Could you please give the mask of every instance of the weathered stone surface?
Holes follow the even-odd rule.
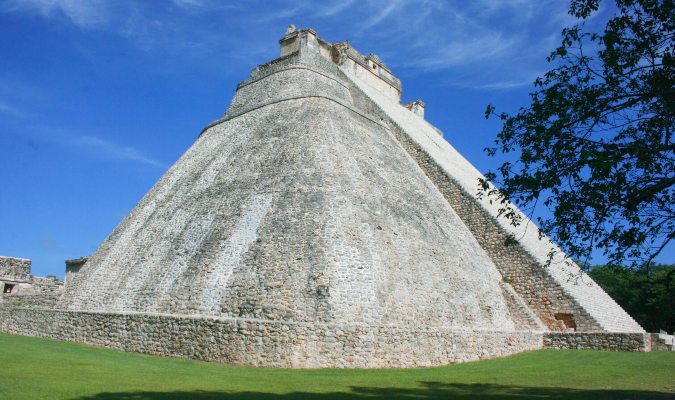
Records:
[[[31,273],[31,265],[32,263],[30,259],[7,257],[0,257],[0,304],[7,305],[14,305],[36,307],[52,307],[56,304],[63,292],[63,281],[51,276],[45,277],[33,276]]]
[[[618,351],[626,351],[639,352],[650,351],[650,343],[649,334],[645,333],[622,333],[616,332],[612,333],[600,332],[546,332],[543,336],[543,343],[545,348],[566,349],[588,349]]]
[[[348,80],[339,74],[335,65],[329,63],[308,66],[289,64],[279,70],[269,69],[239,88],[222,124],[212,126],[158,183],[77,274],[67,288],[64,307],[73,310],[126,311],[255,318],[276,321],[419,325],[478,329],[515,330],[514,324],[502,293],[500,273],[454,211],[382,123],[354,109]]]
[[[27,282],[30,280],[31,270],[31,260],[28,259],[0,256],[0,280],[4,281],[21,282]]]
[[[542,344],[542,332],[453,329],[438,327],[405,327],[375,325],[306,323],[206,317],[188,317],[171,315],[121,314],[25,309],[0,310],[0,330],[10,333],[67,340],[120,350],[198,359],[209,361],[270,367],[301,367],[306,368],[341,367],[423,367],[490,358],[540,348]]]
[[[65,271],[64,284],[66,287],[71,280],[72,280],[73,276],[79,273],[80,269],[85,265],[88,260],[88,257],[79,257],[81,258],[65,260],[65,264],[66,266]]]

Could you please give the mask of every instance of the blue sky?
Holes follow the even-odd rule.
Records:
[[[566,13],[567,1],[509,0],[443,1],[436,0],[282,1],[223,2],[203,0],[143,1],[61,0],[0,0],[0,255],[32,258],[34,274],[63,276],[64,259],[91,254],[152,185],[196,139],[202,128],[223,114],[239,81],[244,80],[253,67],[278,57],[278,42],[288,24],[315,28],[322,38],[334,42],[348,39],[361,53],[377,53],[403,82],[403,100],[424,99],[427,119],[445,132],[445,138],[482,171],[495,167],[499,160],[489,159],[481,149],[490,145],[499,128],[497,121],[483,119],[486,104],[492,103],[500,110],[513,111],[526,104],[533,80],[547,70],[545,58],[558,43],[561,29],[574,21]],[[590,24],[603,22],[605,9]],[[671,251],[662,261],[674,258]]]

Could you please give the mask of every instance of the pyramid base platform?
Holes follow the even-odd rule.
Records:
[[[499,331],[454,329],[439,327],[422,328],[418,327],[348,325],[319,324],[248,319],[183,316],[179,315],[127,314],[69,311],[12,307],[4,307],[0,312],[0,332],[70,341],[125,351],[242,365],[293,368],[381,368],[434,366],[504,356],[545,347],[564,348],[602,348],[613,350],[648,351],[648,335],[635,333],[559,333],[528,331]]]

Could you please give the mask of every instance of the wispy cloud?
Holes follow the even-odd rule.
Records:
[[[71,151],[76,151],[94,160],[107,161],[113,161],[138,164],[163,169],[167,169],[169,165],[148,155],[142,150],[136,147],[124,144],[119,144],[109,139],[89,134],[83,134],[76,128],[54,125],[52,121],[42,121],[38,118],[28,123],[22,122],[19,129],[12,129],[11,133],[24,137],[35,146],[39,143],[45,143],[58,146]]]
[[[162,7],[147,2],[88,0],[8,0],[0,7],[0,11],[38,15],[46,20],[71,23],[83,29],[104,29],[117,34],[133,43],[142,50],[181,59],[185,64],[198,62],[202,68],[221,66],[223,57],[235,62],[263,62],[276,55],[274,43],[282,34],[285,27],[292,23],[301,28],[314,27],[320,35],[335,35],[334,40],[348,39],[363,52],[378,52],[396,73],[412,75],[442,73],[454,75],[471,75],[468,80],[487,89],[491,87],[508,89],[529,78],[529,73],[523,71],[540,70],[562,27],[571,23],[566,4],[554,1],[504,0],[477,0],[470,2],[454,0],[310,0],[297,2],[292,0],[254,0],[244,3],[226,3],[214,0],[172,0]],[[502,79],[497,80],[485,72],[500,73]]]
[[[453,77],[452,86],[484,90],[507,90],[526,86],[533,81],[532,71],[546,70],[545,58],[559,41],[561,28],[566,26],[566,4],[548,1],[535,2],[523,0],[476,0],[471,2],[430,0],[409,1],[401,0],[395,3],[384,3],[377,0],[369,0],[367,4],[371,17],[365,19],[356,30],[358,36],[354,44],[364,43],[387,57],[381,57],[400,75],[421,75],[438,76],[441,82],[449,80],[442,75]],[[550,15],[556,15],[555,21],[551,21]]]
[[[9,104],[0,100],[0,113],[8,115],[15,117],[23,118],[27,118],[35,116],[35,114],[23,110],[15,106]]]
[[[518,80],[504,80],[485,83],[483,82],[457,81],[451,81],[443,83],[443,86],[455,87],[460,88],[479,90],[506,90],[534,85],[533,84],[535,77]]]
[[[161,168],[167,168],[166,164],[149,157],[139,150],[132,147],[122,146],[100,138],[92,136],[80,136],[78,137],[72,138],[71,142],[76,146],[87,148],[87,150],[92,151],[103,157],[121,160],[132,161]]]
[[[359,26],[359,31],[364,31],[382,22],[389,16],[404,3],[400,0],[394,0],[379,10],[361,24]]]
[[[109,21],[109,2],[101,0],[8,0],[3,3],[2,8],[5,12],[21,12],[37,14],[47,18],[56,17],[65,17],[78,27],[85,28],[89,28],[104,25]]]
[[[419,68],[426,70],[434,70],[445,69],[449,67],[479,62],[485,60],[492,60],[501,57],[505,54],[513,52],[514,48],[523,44],[522,38],[516,36],[506,37],[499,33],[493,35],[473,38],[468,38],[463,41],[455,41],[431,48],[426,55],[414,58],[403,63],[404,66]]]
[[[241,9],[242,5],[237,2],[226,2],[219,0],[171,0],[171,3],[182,9],[192,12],[210,12],[227,11]]]
[[[5,75],[5,74],[0,75],[0,103],[4,104],[6,108],[12,108],[24,112],[26,108],[23,104],[42,105],[52,102],[52,98],[42,85],[34,83],[25,77],[17,76],[17,73]]]
[[[316,9],[315,16],[322,18],[331,17],[341,13],[350,7],[354,4],[355,0],[336,0],[338,1],[328,2],[328,1]]]
[[[252,22],[257,23],[266,23],[274,21],[288,19],[296,16],[302,11],[307,8],[305,4],[301,4],[292,7],[275,9],[258,13],[256,17],[252,19]]]

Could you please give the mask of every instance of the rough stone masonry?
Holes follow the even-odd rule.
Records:
[[[54,308],[61,295],[63,294],[64,282],[53,276],[42,277],[32,275],[31,270],[31,259],[16,258],[0,256],[0,307],[5,306],[18,306],[41,307]]]
[[[280,42],[281,58],[256,67],[238,89],[224,116],[208,126],[189,150],[165,174],[90,258],[71,261],[64,294],[56,307],[36,309],[6,307],[0,311],[1,331],[69,340],[126,350],[251,365],[287,367],[403,367],[435,365],[500,356],[542,347],[580,347],[643,351],[650,347],[644,330],[573,263],[548,262],[549,253],[565,256],[546,238],[541,240],[533,228],[514,227],[497,218],[497,206],[475,198],[479,173],[424,118],[423,101],[400,105],[401,82],[376,55],[362,55],[345,42],[330,44],[313,31],[290,28]],[[512,236],[519,239],[517,245],[505,245]]]

